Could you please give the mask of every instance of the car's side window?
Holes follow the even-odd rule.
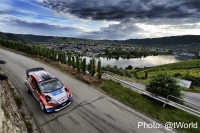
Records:
[[[31,76],[31,80],[30,78],[32,86],[34,88],[35,88],[37,83],[34,77]]]
[[[29,75],[28,78],[29,82],[31,82],[32,78],[33,77]]]
[[[40,92],[38,83],[37,82],[35,78],[33,77],[31,77],[31,83],[33,88]]]
[[[40,92],[39,86],[38,83],[36,83],[35,88]]]

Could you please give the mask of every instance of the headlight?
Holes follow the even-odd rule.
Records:
[[[45,106],[45,109],[49,109],[54,107],[53,106]]]

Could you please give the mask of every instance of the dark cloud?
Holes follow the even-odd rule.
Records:
[[[129,19],[125,19],[125,20],[118,24],[114,24],[107,26],[109,27],[103,27],[99,29],[101,30],[97,31],[91,32],[87,34],[80,36],[84,38],[103,39],[108,39],[112,38],[113,40],[116,39],[124,39],[128,37],[128,36],[132,34],[136,34],[137,32],[144,31],[133,24],[135,23],[130,23],[133,21]]]
[[[37,34],[46,34],[50,35],[76,37],[94,39],[116,39],[141,38],[147,36],[157,36],[162,35],[166,33],[170,34],[169,29],[192,29],[199,28],[197,23],[199,23],[200,17],[200,4],[199,0],[55,0],[36,0],[43,3],[43,5],[49,8],[54,11],[56,15],[59,14],[73,15],[79,18],[84,19],[88,19],[100,21],[104,20],[109,21],[116,21],[115,24],[111,22],[104,27],[100,27],[97,25],[98,30],[94,31],[91,27],[91,32],[87,32],[76,25],[77,28],[67,26],[55,25],[44,23],[33,22],[22,20],[24,18],[16,19],[10,19],[9,24],[10,22],[11,27],[21,27],[30,32]],[[157,29],[159,31],[152,32],[148,29],[143,29],[149,27],[147,26],[151,26]],[[3,14],[8,14],[9,12],[0,11],[0,15]],[[91,20],[88,24],[86,20],[86,22],[89,28]],[[160,32],[161,29],[165,32]]]
[[[12,14],[12,13],[8,11],[4,11],[0,10],[0,15],[3,15],[8,14],[6,15]]]
[[[10,23],[15,26],[26,27],[36,29],[38,29],[45,30],[43,29],[47,30],[45,29],[52,30],[64,30],[69,31],[74,30],[78,30],[78,29],[71,27],[64,27],[57,25],[52,25],[45,23],[29,22],[24,20],[18,19],[10,19]]]
[[[58,1],[52,0],[44,0],[43,3],[45,6],[50,8],[58,13],[67,13],[72,14],[80,18],[86,19],[99,20],[120,20],[126,18],[144,19],[145,18],[180,18],[195,17],[199,18],[200,16],[200,1],[198,0],[143,0],[56,0]]]

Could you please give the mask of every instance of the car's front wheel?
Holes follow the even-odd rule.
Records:
[[[26,83],[25,84],[25,88],[27,92],[31,93],[31,92],[28,87]]]
[[[40,109],[45,112],[46,112],[46,110],[42,102],[40,100],[39,105],[40,103]]]

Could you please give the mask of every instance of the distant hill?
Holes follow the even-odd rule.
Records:
[[[193,51],[200,51],[200,35],[191,35],[177,36],[173,36],[157,38],[152,38],[138,39],[118,40],[96,40],[77,38],[66,37],[48,36],[37,35],[25,34],[20,34],[6,33],[0,32],[0,39],[4,39],[8,40],[15,41],[23,43],[58,43],[77,42],[85,42],[98,43],[100,42],[104,44],[126,44],[134,46],[140,46],[157,47],[161,48],[178,49],[185,49]]]
[[[196,49],[200,50],[200,35],[186,35],[182,36],[174,36],[158,38],[153,38],[137,39],[119,40],[101,40],[105,42],[110,42],[122,44],[131,44],[145,46],[154,47],[171,48],[186,49],[191,50]]]
[[[24,38],[22,38],[16,35],[17,34],[10,33],[6,33],[0,32],[0,39],[14,41],[26,44],[26,43],[30,43],[31,41]]]
[[[16,34],[17,36],[22,38],[30,40],[34,42],[41,43],[53,43],[51,42],[58,43],[73,42],[88,41],[89,41],[88,39],[74,38],[68,37],[64,37],[48,36],[36,35],[26,34],[28,35],[22,34]]]

